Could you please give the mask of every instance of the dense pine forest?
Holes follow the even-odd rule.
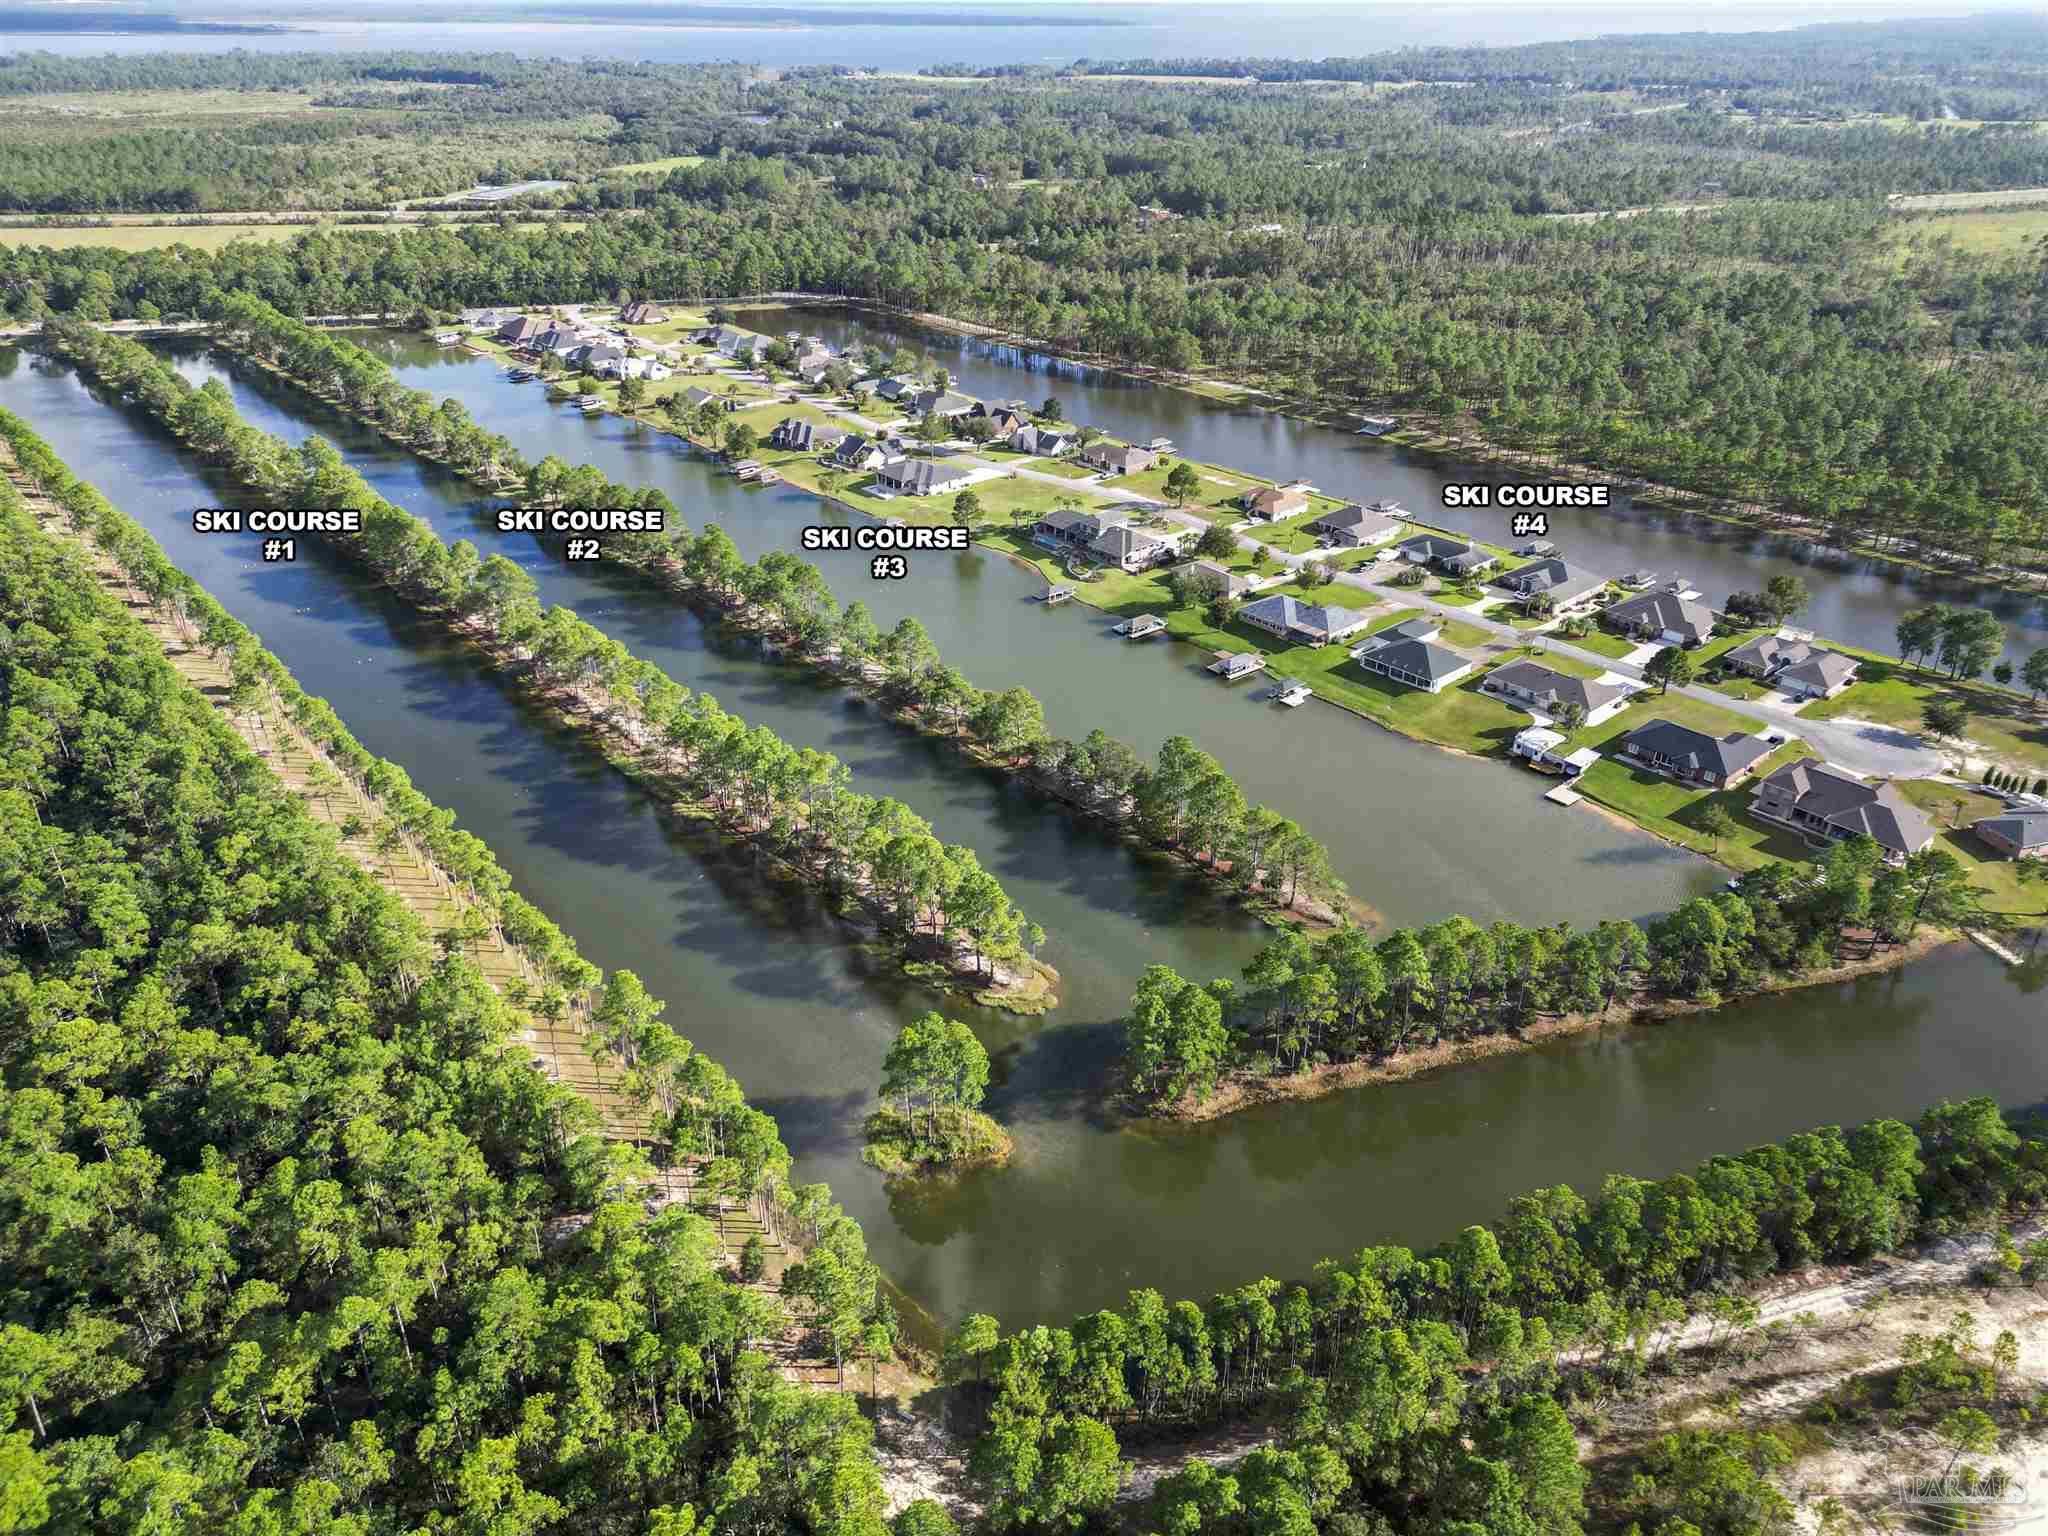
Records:
[[[1780,1440],[1733,1425],[1673,1432],[1618,1479],[1581,1449],[1608,1409],[1669,1379],[1675,1349],[1760,1334],[1756,1297],[1797,1270],[1884,1260],[1930,1241],[1982,1239],[1991,1279],[2038,1278],[2048,1149],[2030,1089],[1792,1137],[1665,1177],[1536,1190],[1431,1251],[1380,1245],[1201,1299],[1152,1274],[1136,1231],[1127,1304],[1050,1327],[970,1315],[918,1360],[856,1223],[793,1172],[776,1126],[628,970],[603,976],[480,844],[303,692],[254,636],[18,420],[1,411],[0,830],[0,1535],[952,1536],[939,1505],[891,1498],[859,1380],[898,1359],[966,1453],[953,1508],[991,1531],[1200,1536],[1763,1536],[1791,1530]],[[531,575],[386,503],[330,444],[273,439],[106,321],[196,319],[410,447],[537,500],[664,511],[665,533],[626,540],[633,564],[866,678],[893,708],[1186,857],[1340,899],[1320,844],[1179,735],[1150,764],[1106,730],[1057,741],[1028,690],[979,691],[909,618],[888,634],[793,556],[743,562],[729,537],[587,467],[538,461],[302,317],[799,292],[841,296],[1333,421],[1370,408],[1444,444],[1669,488],[1724,515],[1796,527],[1828,543],[2010,580],[2048,572],[2048,219],[1987,250],[1899,197],[2048,189],[2048,25],[2010,17],[1291,60],[1178,59],[927,70],[925,76],[412,54],[0,55],[0,219],[51,223],[0,246],[0,318],[132,398],[199,458],[283,503],[359,511],[347,554],[516,681],[569,704],[725,835],[860,911],[904,953],[1023,973],[1040,934],[976,857],[828,754],[792,745],[677,683],[569,610],[543,608]],[[1518,1031],[1537,1018],[1652,997],[1702,1005],[1972,916],[1976,899],[1945,852],[1886,867],[1857,839],[1797,876],[1777,864],[1647,925],[1474,923],[1275,939],[1234,978],[1146,970],[1122,1024],[1122,1087],[1145,1110],[1188,1105],[1221,1085]],[[249,715],[301,730],[536,968],[536,988],[496,989],[453,930],[433,932],[234,728]],[[477,221],[195,245],[66,245],[61,226],[119,214],[373,210],[526,177],[565,183]],[[2017,1342],[1979,1349],[1953,1327],[1885,1380],[1885,1428],[1979,1451],[2039,1416],[2004,1390]],[[898,1037],[882,1079],[899,1116],[970,1112],[991,1076],[973,1031],[934,1014]],[[632,1139],[535,1065],[528,1027],[573,1012],[639,1113]],[[172,623],[231,679],[218,701],[182,676],[143,617]],[[780,1271],[723,1241],[727,1205],[755,1210],[789,1245]],[[1131,1460],[1152,1451],[1177,1467],[1127,1499]],[[130,610],[83,555],[89,543],[139,596]],[[1228,1466],[1187,1454],[1229,1439]]]
[[[282,1532],[692,1530],[698,1511],[738,1527],[876,1531],[880,1504],[867,1427],[848,1397],[788,1385],[758,1351],[789,1326],[783,1304],[722,1264],[711,1220],[680,1205],[651,1210],[652,1172],[641,1153],[599,1140],[591,1108],[529,1065],[516,1010],[356,865],[80,562],[34,524],[15,489],[0,479],[0,701],[6,720],[0,974],[0,1508],[9,1531]],[[606,997],[643,1058],[675,1074],[675,1143],[735,1158],[735,1188],[788,1170],[772,1124],[658,1018],[660,1007],[621,972]],[[262,686],[266,656],[12,418],[0,423],[18,460],[163,603],[181,607]],[[815,1189],[782,1194],[818,1241],[786,1290],[824,1298],[824,1328],[857,1338],[882,1305],[858,1232]]]

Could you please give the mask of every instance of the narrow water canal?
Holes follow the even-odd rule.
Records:
[[[1020,1143],[1012,1167],[940,1189],[891,1197],[856,1162],[852,1139],[888,1035],[927,1000],[863,969],[797,896],[763,891],[745,866],[669,831],[631,785],[509,698],[472,661],[316,548],[291,567],[262,566],[248,540],[192,535],[192,507],[239,500],[141,415],[87,387],[67,369],[0,349],[0,404],[19,413],[246,621],[373,749],[404,764],[422,788],[493,845],[520,887],[560,919],[597,964],[638,969],[684,1033],[734,1069],[756,1102],[776,1114],[807,1178],[829,1178],[895,1279],[944,1318],[983,1309],[1014,1323],[1065,1318],[1144,1284],[1195,1296],[1263,1274],[1299,1275],[1317,1258],[1379,1241],[1427,1244],[1538,1183],[1593,1182],[1616,1168],[1649,1174],[1825,1121],[1912,1112],[1944,1093],[2033,1100],[2047,1060],[2038,997],[1974,949],[1958,948],[1895,975],[1762,1001],[1678,1024],[1561,1044],[1427,1080],[1246,1114],[1200,1130],[1119,1130],[1094,1112],[1088,1090],[1115,1047],[1115,1014],[1142,964],[1165,957],[1200,975],[1226,969],[1257,940],[1242,928],[1178,910],[1200,887],[1066,831],[1057,814],[960,769],[945,756],[704,632],[692,617],[623,588],[590,592],[594,618],[648,655],[666,632],[670,664],[695,651],[714,692],[754,718],[779,694],[794,738],[833,747],[864,773],[903,773],[906,797],[932,818],[982,817],[981,854],[1052,925],[1041,889],[1073,903],[1068,1004],[1041,1027],[973,1019],[1005,1053],[994,1106]],[[236,384],[246,414],[294,437],[310,421],[389,494],[460,529],[467,493],[319,411],[280,395],[263,419],[261,387]],[[1567,891],[1554,870],[1523,870],[1534,903]],[[1428,878],[1389,859],[1376,866],[1391,887]],[[1469,814],[1513,829],[1510,809],[1483,801]],[[659,443],[633,450],[650,462],[688,462]],[[796,730],[804,719],[836,722],[836,740]],[[693,522],[706,520],[706,496],[676,496]],[[506,544],[541,576],[554,563]],[[1048,871],[1040,889],[1021,889],[1036,860]]]

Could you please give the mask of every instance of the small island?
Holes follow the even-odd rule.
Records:
[[[1007,1160],[1014,1144],[999,1124],[979,1109],[990,1077],[987,1051],[967,1026],[932,1012],[906,1026],[893,1043],[883,1062],[882,1106],[869,1116],[864,1128],[863,1160],[891,1178],[1001,1164]]]

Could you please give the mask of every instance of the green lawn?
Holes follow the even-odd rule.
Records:
[[[1568,645],[1613,659],[1618,659],[1627,655],[1637,647],[1635,643],[1596,627],[1585,635],[1573,637],[1559,633],[1554,636],[1558,643]]]
[[[977,445],[970,450],[978,457],[991,463],[1011,467],[1028,468],[1041,473],[1078,481],[1091,480],[1096,472],[1073,461],[1049,458],[986,445]],[[872,411],[863,414],[873,415]]]
[[[1848,717],[1879,722],[1918,733],[1924,706],[1935,699],[1952,699],[1963,703],[1971,713],[1964,735],[1995,760],[2036,773],[2048,772],[2048,715],[2036,710],[2026,696],[1981,682],[1955,682],[1919,668],[1854,652],[1863,660],[1858,680],[1835,698],[1813,702],[1800,711],[1802,717],[1820,719]]]
[[[1811,858],[1811,852],[1798,836],[1747,816],[1751,783],[1788,762],[1811,753],[1801,742],[1790,742],[1759,764],[1753,778],[1734,788],[1703,793],[1605,756],[1577,780],[1574,786],[1589,798],[1664,837],[1741,871],[1760,867],[1774,858],[1800,863]],[[1701,825],[1710,807],[1717,805],[1726,810],[1735,824],[1735,832],[1717,842]],[[1610,724],[1629,729],[1655,716],[1651,710],[1632,707]]]
[[[1997,853],[1968,830],[1972,822],[2005,809],[1998,799],[1960,786],[1925,780],[1900,780],[1896,788],[1926,813],[1937,829],[1935,845],[1954,855],[1965,867],[1973,884],[1983,892],[1986,908],[1999,913],[2030,916],[2048,916],[2048,883],[2022,884],[2019,878],[2020,863]]]
[[[1756,720],[1710,703],[1678,694],[1659,695],[1652,689],[1636,695],[1633,703],[1614,717],[1582,731],[1568,743],[1572,750],[1590,745],[1605,752],[1611,741],[1654,719],[1666,719],[1718,737],[1737,732],[1754,735],[1760,728]]]
[[[1270,482],[1233,470],[1188,459],[1169,457],[1167,461],[1140,472],[1103,481],[1106,487],[1129,490],[1160,500],[1170,499],[1164,483],[1174,464],[1186,462],[1198,473],[1198,484],[1183,509],[1214,521],[1232,521],[1244,515],[1236,500],[1247,491],[1266,488]]]

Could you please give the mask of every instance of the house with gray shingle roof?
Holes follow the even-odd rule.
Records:
[[[1555,556],[1539,558],[1495,578],[1493,583],[1527,601],[1539,598],[1548,599],[1554,612],[1562,613],[1597,596],[1608,584],[1605,577],[1571,565]]]
[[[899,494],[925,496],[962,488],[972,479],[972,471],[963,467],[929,459],[901,457],[884,462],[875,471],[876,484]]]
[[[1423,533],[1403,541],[1397,548],[1400,557],[1413,564],[1435,567],[1446,574],[1461,576],[1476,574],[1496,563],[1496,558],[1467,541],[1436,533]]]
[[[1662,718],[1652,720],[1621,738],[1618,759],[1686,782],[1722,788],[1739,780],[1773,749],[1758,736],[1737,731],[1719,738]]]
[[[1978,820],[1970,828],[1978,837],[1999,852],[2010,858],[2048,857],[2048,810],[2025,810],[2008,812]]]
[[[1668,590],[1658,590],[1622,600],[1603,610],[1600,616],[1603,622],[1616,629],[1645,641],[1659,640],[1668,645],[1692,645],[1702,643],[1712,635],[1715,615],[1703,604],[1683,598]]]
[[[1347,637],[1365,627],[1369,620],[1366,614],[1345,608],[1311,603],[1289,596],[1276,595],[1250,602],[1238,611],[1237,617],[1280,638],[1316,646],[1321,646]]]
[[[889,458],[889,452],[880,442],[859,434],[848,434],[834,449],[831,455],[833,467],[861,472],[876,470]]]
[[[1460,681],[1474,670],[1475,662],[1433,641],[1441,632],[1440,622],[1426,615],[1404,621],[1379,632],[1351,651],[1352,658],[1363,670],[1433,694]]]
[[[933,388],[917,393],[912,406],[919,414],[947,418],[964,417],[971,412],[976,402],[972,397],[950,391]]]
[[[1761,637],[1729,650],[1722,659],[1726,665],[1749,676],[1772,683],[1790,693],[1809,698],[1829,697],[1845,689],[1856,677],[1859,664],[1852,658],[1800,639],[1775,634]]]
[[[1813,840],[1839,840],[1860,835],[1874,839],[1889,862],[1897,863],[1931,843],[1935,832],[1923,814],[1890,783],[1869,781],[1847,771],[1810,759],[1801,759],[1780,768],[1756,784],[1749,811],[1758,818],[1792,828]]]
[[[1398,536],[1407,526],[1398,519],[1357,504],[1351,504],[1324,515],[1304,525],[1307,531],[1319,535],[1334,547],[1361,548],[1382,544]]]
[[[1484,691],[1497,694],[1515,704],[1552,715],[1565,704],[1577,705],[1588,716],[1629,696],[1629,690],[1618,684],[1595,681],[1566,674],[1532,660],[1522,659],[1504,664],[1487,674],[1481,685]]]
[[[1171,555],[1173,547],[1167,540],[1125,522],[1113,522],[1088,545],[1089,553],[1095,557],[1129,572],[1146,569]]]

